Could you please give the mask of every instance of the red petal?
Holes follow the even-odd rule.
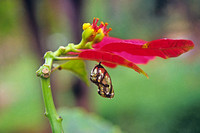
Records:
[[[100,42],[94,45],[93,44],[93,48],[98,49],[100,49],[105,46],[112,43],[112,44],[114,43],[118,43],[122,44],[125,43],[129,43],[137,45],[143,45],[148,42],[143,40],[138,39],[124,40],[118,38],[110,37],[104,37],[104,39]],[[114,53],[122,57],[123,57],[128,60],[137,64],[146,64],[151,60],[156,58],[153,56],[139,56],[127,53],[128,52],[112,52]],[[113,46],[115,47],[114,44]]]
[[[93,60],[101,62],[105,62],[113,64],[125,66],[131,68],[135,70],[136,72],[141,73],[147,77],[149,76],[140,68],[136,65],[130,61],[125,59],[126,58],[120,57],[120,56],[113,53],[111,53],[103,51],[97,51],[90,49],[92,50],[86,50],[80,53],[79,56],[80,57],[87,60]]]
[[[142,45],[140,45],[146,41],[140,40],[123,40],[125,41],[118,40],[118,41],[116,40],[112,43],[108,43],[99,48],[100,50],[118,53],[125,52],[126,52],[132,55],[149,56],[158,56],[163,58],[176,57],[188,51],[194,47],[194,45],[192,41],[188,40],[184,40],[165,39],[161,39],[157,40],[151,41]]]
[[[147,64],[150,60],[154,60],[155,58],[155,56],[145,56],[133,55],[126,52],[120,52],[122,53],[113,52],[116,54],[128,60],[137,64]]]
[[[102,62],[100,63],[108,67],[113,68],[117,67],[117,64],[110,63],[106,62]]]
[[[153,51],[152,53],[153,55],[156,50],[157,52],[156,56],[159,56],[166,59],[166,58],[175,57],[176,57],[190,50],[194,47],[194,43],[190,40],[178,39],[161,39],[157,40],[151,41],[144,45],[148,46],[147,47],[147,49],[150,49],[149,52],[152,51]]]
[[[142,45],[146,43],[147,43],[147,41],[139,39],[133,39],[125,40],[117,38],[111,37],[109,37],[105,36],[102,41],[92,46],[94,47],[92,48],[99,49],[104,46],[111,43],[130,43],[138,45]]]

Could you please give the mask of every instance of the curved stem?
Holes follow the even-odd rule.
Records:
[[[78,57],[56,57],[53,59],[58,60],[79,60],[83,58]]]
[[[62,126],[62,118],[57,114],[53,99],[52,95],[50,82],[50,78],[41,78],[41,82],[42,86],[43,96],[45,107],[45,114],[47,117],[49,119],[52,130],[53,133],[62,133],[64,132]]]

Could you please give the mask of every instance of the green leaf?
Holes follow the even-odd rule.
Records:
[[[110,122],[93,113],[89,113],[84,110],[80,108],[63,108],[58,111],[61,116],[63,119],[63,126],[64,132],[69,133],[122,133],[121,128],[120,130],[119,126],[114,125]]]
[[[79,77],[89,86],[89,83],[86,69],[85,64],[83,60],[71,60],[67,62],[63,64],[62,64],[59,66],[57,67],[60,69],[64,69],[69,70],[73,72]]]

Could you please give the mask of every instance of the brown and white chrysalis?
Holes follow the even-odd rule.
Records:
[[[90,80],[98,86],[98,94],[103,97],[109,98],[113,98],[114,96],[114,92],[111,79],[110,76],[106,70],[101,64],[101,62],[93,68],[90,75]]]

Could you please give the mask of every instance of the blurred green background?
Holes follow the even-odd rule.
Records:
[[[50,50],[55,51],[60,45],[64,46],[71,42],[79,43],[81,35],[81,26],[83,22],[92,22],[93,17],[98,17],[101,21],[108,22],[112,30],[109,35],[115,37],[126,39],[137,38],[151,41],[150,40],[162,38],[180,38],[192,40],[195,44],[195,49],[177,58],[169,59],[166,60],[158,58],[146,65],[139,65],[151,77],[147,79],[142,75],[140,75],[133,70],[119,66],[114,69],[106,68],[111,76],[116,96],[112,99],[107,99],[100,97],[97,93],[97,86],[92,84],[88,87],[78,79],[71,72],[65,71],[59,71],[54,73],[51,78],[52,82],[53,95],[56,106],[64,119],[63,124],[65,132],[82,133],[96,133],[101,132],[116,133],[120,132],[129,133],[200,133],[200,84],[199,80],[200,66],[199,56],[200,34],[200,0],[194,0],[122,0],[60,0],[56,1],[50,0],[20,0],[16,1],[6,0],[1,0],[0,3],[0,107],[0,133],[21,133],[25,132],[34,133],[49,133],[51,130],[47,119],[44,115],[44,107],[40,82],[35,72],[43,62],[43,56],[46,51]],[[90,71],[97,62],[87,62],[88,76]]]

